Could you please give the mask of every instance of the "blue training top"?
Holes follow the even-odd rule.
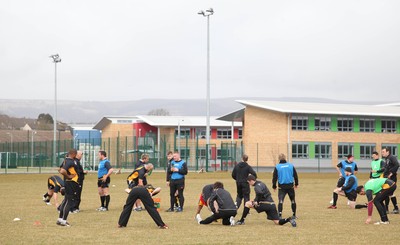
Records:
[[[108,173],[109,169],[111,169],[111,165],[108,159],[107,158],[99,162],[98,171],[98,178],[101,178]]]
[[[289,163],[279,163],[281,164],[277,164],[276,167],[278,174],[278,183],[281,184],[293,184],[294,182],[293,170],[294,168],[293,164]]]
[[[344,159],[341,163],[342,167],[341,165],[340,171],[343,177],[345,176],[345,169],[346,167],[350,167],[352,170],[353,175],[355,170],[356,164],[355,162],[349,163],[345,160]]]
[[[357,176],[351,175],[347,176],[346,175],[344,186],[347,186],[348,182],[350,178],[354,178],[354,183],[350,189],[345,190],[346,193],[348,193],[352,191],[357,189],[358,183],[358,181],[356,177]]]
[[[179,169],[180,170],[182,169],[184,162],[185,164],[184,160],[181,160],[177,162],[176,161],[172,161],[171,163],[171,167],[174,167]],[[184,177],[184,175],[178,172],[173,172],[171,176],[172,181],[173,180],[177,180],[185,178]]]

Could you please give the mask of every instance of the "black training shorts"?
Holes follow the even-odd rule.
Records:
[[[277,211],[276,206],[275,204],[271,204],[259,203],[261,204],[257,207],[255,207],[255,208],[258,213],[265,212],[266,212],[268,221],[269,220],[279,220],[279,216]]]
[[[354,190],[350,192],[345,192],[345,194],[349,201],[353,201],[355,202],[357,197],[357,193],[356,190]]]
[[[104,188],[108,188],[110,183],[110,177],[108,177],[104,183],[101,177],[100,179],[99,177],[98,182],[98,184],[97,182],[98,187]]]

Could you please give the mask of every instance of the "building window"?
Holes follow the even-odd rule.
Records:
[[[307,158],[309,157],[309,153],[308,151],[309,147],[308,143],[292,143],[292,158]]]
[[[196,131],[197,137],[201,139],[206,139],[206,128],[197,128]],[[211,133],[211,128],[210,131],[210,139],[212,138]]]
[[[243,133],[243,129],[241,128],[239,129],[238,130],[238,139],[242,139]]]
[[[188,128],[180,128],[180,138],[190,138],[190,129]],[[179,134],[178,133],[178,129],[176,129],[175,132],[176,137],[178,138]]]
[[[117,120],[117,124],[128,124],[132,123],[132,120]]]
[[[371,159],[372,152],[374,152],[376,148],[375,144],[361,144],[360,147],[360,159]]]
[[[231,139],[231,135],[232,135],[231,129],[217,129],[217,139]]]
[[[331,159],[332,157],[332,147],[331,143],[316,143],[315,146],[315,158],[319,159],[322,158]]]
[[[353,131],[353,119],[351,118],[338,118],[337,121],[337,125],[338,131],[342,131],[349,132]]]
[[[206,159],[206,149],[204,148],[199,148],[201,149],[197,149],[197,159]]]
[[[360,132],[375,132],[375,119],[372,119],[360,118]]]
[[[190,149],[188,148],[181,148],[180,151],[180,155],[182,159],[189,159],[190,157]]]
[[[390,154],[397,157],[398,155],[398,149],[397,145],[389,144],[382,144],[382,148],[386,147],[390,150]]]
[[[331,128],[331,118],[329,117],[325,117],[319,116],[314,118],[316,119],[314,120],[315,124],[315,130],[318,131],[329,131]]]
[[[353,154],[354,146],[353,144],[345,143],[339,143],[338,146],[338,157],[339,159],[346,158],[347,155],[352,154]]]
[[[381,128],[381,132],[386,133],[396,133],[396,120],[394,119],[382,119],[381,123],[382,127]]]
[[[308,130],[308,117],[306,116],[292,116],[292,130]]]

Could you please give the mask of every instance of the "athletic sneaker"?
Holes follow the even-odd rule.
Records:
[[[233,226],[235,225],[235,221],[233,216],[231,216],[229,222],[230,220],[230,225]]]
[[[138,212],[142,211],[142,207],[138,207],[134,208],[134,211]]]
[[[391,213],[395,214],[399,214],[399,209],[393,209],[393,212]]]
[[[332,205],[327,208],[329,209],[337,209],[337,207],[333,205]]]
[[[197,221],[199,225],[202,220],[201,216],[199,215],[201,214],[197,214],[195,218]]]
[[[176,209],[176,212],[182,212],[183,210],[183,208],[179,207]]]
[[[108,209],[104,207],[100,207],[97,209],[96,210],[101,212],[108,211]]]
[[[236,225],[245,225],[244,219],[243,221],[241,220],[240,220],[236,222]]]
[[[49,200],[46,200],[44,201],[46,205],[51,205],[51,204]]]
[[[60,223],[60,226],[70,227],[71,225],[67,222],[63,223]]]
[[[78,209],[76,209],[71,212],[74,214],[79,213],[81,211]]]
[[[297,216],[293,215],[292,215],[291,219],[296,220],[294,219],[298,219]]]
[[[174,212],[174,210],[170,208],[165,211],[167,212]]]
[[[289,223],[290,222],[292,226],[292,227],[296,227],[297,225],[296,221],[294,220],[296,219],[290,219]]]
[[[376,225],[387,225],[391,223],[389,221],[385,221],[385,222],[380,221],[373,224]]]
[[[168,229],[170,228],[166,225],[162,225],[164,226],[159,226],[159,229]]]

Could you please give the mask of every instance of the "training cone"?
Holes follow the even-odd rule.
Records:
[[[161,205],[161,198],[160,198],[156,197],[158,198],[153,198],[154,204],[154,205],[157,209],[157,211],[160,211]]]

